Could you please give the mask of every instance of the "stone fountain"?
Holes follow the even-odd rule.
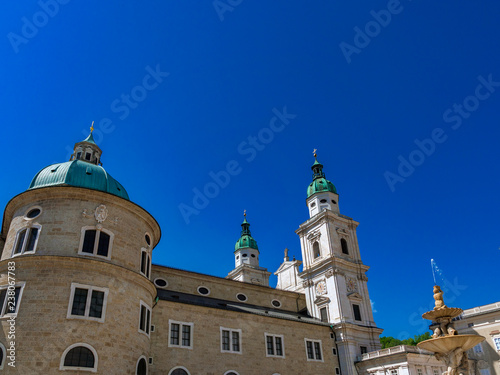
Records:
[[[482,336],[469,334],[465,335],[459,335],[453,326],[452,319],[460,315],[464,311],[459,308],[450,308],[445,305],[443,299],[443,293],[438,285],[434,285],[434,293],[435,305],[434,309],[423,314],[422,318],[433,321],[429,328],[434,331],[431,339],[416,344],[419,348],[433,352],[438,360],[444,361],[448,369],[442,375],[469,375],[469,363],[466,351],[472,348],[486,339]]]

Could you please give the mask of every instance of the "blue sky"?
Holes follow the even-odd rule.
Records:
[[[0,14],[1,54],[3,182],[0,186],[0,206],[27,188],[34,174],[46,165],[67,160],[74,143],[86,137],[91,121],[96,121],[95,137],[103,151],[103,164],[107,171],[125,186],[132,200],[151,212],[162,226],[163,238],[153,254],[155,263],[224,277],[234,266],[233,248],[238,236],[244,208],[261,252],[261,265],[273,272],[280,266],[285,246],[299,259],[301,246],[295,231],[308,217],[305,201],[314,147],[329,179],[338,187],[340,212],[359,221],[358,236],[363,262],[369,266],[369,294],[375,305],[375,320],[388,336],[404,337],[426,331],[426,323],[419,316],[433,304],[430,259],[434,258],[448,287],[444,298],[450,305],[467,308],[498,301],[499,219],[500,53],[500,3],[493,1],[360,1],[245,1],[116,1],[6,2]],[[230,169],[229,179],[215,190],[212,177]],[[193,205],[196,188],[214,197]]]

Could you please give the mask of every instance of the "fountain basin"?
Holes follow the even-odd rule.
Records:
[[[427,340],[421,342],[417,344],[417,347],[426,350],[436,353],[445,354],[450,352],[458,348],[462,348],[463,351],[467,351],[486,339],[482,336],[476,335],[455,335],[453,336],[445,336]]]
[[[432,310],[425,313],[422,316],[424,319],[433,320],[446,317],[453,318],[460,315],[463,311],[462,309],[458,308],[443,307],[443,308]]]

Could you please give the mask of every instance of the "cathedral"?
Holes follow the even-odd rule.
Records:
[[[153,252],[161,236],[160,226],[152,215],[129,199],[126,189],[101,166],[102,151],[91,134],[76,145],[69,161],[44,167],[34,176],[28,189],[12,198],[5,208],[0,236],[1,261],[0,290],[2,332],[0,338],[0,373],[29,375],[33,374],[174,375],[290,375],[298,374],[331,375],[357,375],[356,364],[364,354],[380,349],[379,335],[383,332],[374,322],[365,273],[369,267],[363,264],[356,234],[358,222],[340,212],[339,196],[335,187],[326,177],[321,163],[315,158],[312,168],[312,180],[307,188],[308,217],[296,230],[301,246],[301,259],[290,260],[286,251],[283,262],[275,273],[279,282],[275,288],[269,285],[270,272],[259,264],[259,247],[245,215],[234,250],[235,268],[223,278],[152,264]]]

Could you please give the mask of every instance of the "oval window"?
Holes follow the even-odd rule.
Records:
[[[277,308],[280,308],[281,306],[281,302],[275,299],[276,300],[272,300],[272,305]]]
[[[251,254],[251,257],[255,258],[255,254]]]
[[[243,254],[242,257],[248,257],[248,254]]]
[[[145,236],[145,240],[147,244],[147,245],[151,245],[151,239],[150,235],[146,233]]]
[[[39,208],[34,208],[30,210],[29,210],[26,215],[26,218],[31,219],[33,219],[40,215],[41,211]]]
[[[321,198],[320,203],[325,203],[328,201],[326,199],[322,199]]]
[[[168,282],[164,279],[158,278],[154,280],[154,284],[159,287],[162,288],[167,286],[168,284]]]
[[[334,200],[330,201],[334,204],[338,203]]]
[[[204,287],[198,287],[198,293],[202,295],[208,295],[210,294],[210,290],[208,288]]]
[[[316,203],[314,202],[312,203],[311,203],[310,207],[312,208],[316,206]]]
[[[247,296],[241,293],[238,293],[240,294],[236,294],[238,295],[236,296],[238,300],[243,302],[247,301],[248,297],[247,299]]]

